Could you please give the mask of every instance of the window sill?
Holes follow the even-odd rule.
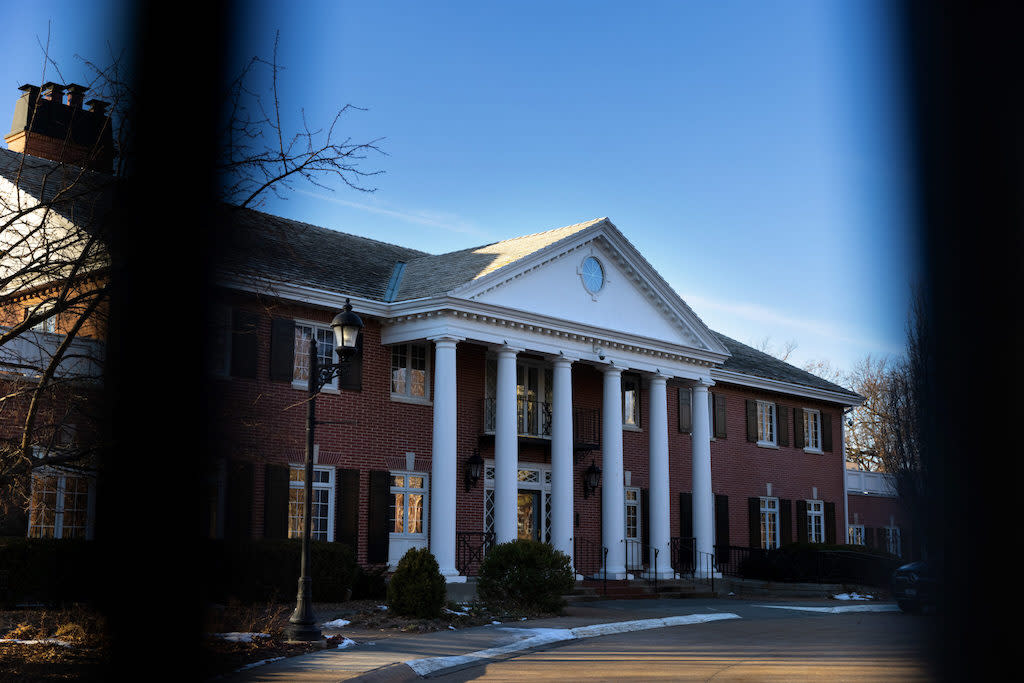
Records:
[[[755,444],[761,448],[765,448],[770,449],[779,450],[779,446],[775,443],[767,442],[760,442],[760,441]]]
[[[339,394],[341,393],[337,386],[328,384],[321,389],[319,393],[330,394]],[[293,380],[292,388],[299,391],[308,392],[308,385],[306,381],[297,382]]]
[[[634,425],[623,424],[622,431],[643,432],[642,427]]]
[[[413,397],[395,394],[390,394],[391,401],[396,402],[417,405],[431,406],[432,402],[430,399]]]
[[[814,454],[819,454],[819,455],[824,453],[822,449],[812,448],[805,448],[803,449],[805,453]]]

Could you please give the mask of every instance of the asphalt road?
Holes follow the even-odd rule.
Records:
[[[928,640],[936,624],[934,616],[911,616],[896,612],[831,614],[762,607],[757,601],[708,601],[696,612],[732,612],[741,618],[568,641],[525,652],[497,661],[474,665],[429,678],[444,681],[650,681],[924,681],[936,679],[927,659]]]

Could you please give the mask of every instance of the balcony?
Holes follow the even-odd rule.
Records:
[[[552,414],[552,404],[519,397],[517,401],[517,420],[519,440],[520,445],[539,445],[550,449]],[[599,411],[573,407],[573,434],[574,452],[584,452],[599,449],[601,442],[601,416]],[[484,428],[480,438],[480,444],[493,444],[495,429],[496,399],[487,397],[484,401]]]
[[[872,472],[860,470],[846,470],[848,493],[855,494],[891,497],[897,497],[894,475],[882,472]]]

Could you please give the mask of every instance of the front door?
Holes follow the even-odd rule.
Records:
[[[644,561],[644,550],[641,544],[641,527],[642,521],[640,511],[640,490],[636,488],[625,488],[625,532],[627,556],[627,569],[642,569]]]
[[[540,540],[540,491],[519,489],[518,494],[518,538],[525,539]]]

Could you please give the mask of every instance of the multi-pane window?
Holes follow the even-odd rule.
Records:
[[[770,497],[760,497],[760,526],[761,548],[768,549],[778,548],[780,544],[779,537],[779,503],[778,498]]]
[[[883,530],[886,542],[886,551],[891,554],[897,557],[902,557],[901,536],[900,527],[885,527]]]
[[[317,341],[317,361],[320,367],[333,363],[334,357],[335,338],[332,329],[297,323],[295,327],[295,337],[294,360],[293,381],[304,384],[308,381],[310,368],[309,355],[309,340],[314,334]],[[330,386],[335,386],[334,382]]]
[[[820,500],[806,500],[807,510],[807,523],[808,527],[807,531],[808,541],[812,543],[825,543],[824,520],[824,513],[823,502]]]
[[[757,440],[758,444],[769,445],[776,445],[776,406],[773,402],[759,400],[757,403]]]
[[[626,539],[639,539],[639,493],[638,489],[630,488],[625,490],[625,505]]]
[[[853,525],[849,525],[848,529],[849,543],[853,545],[865,545],[864,530],[864,526],[859,524],[855,524]]]
[[[623,422],[624,426],[640,427],[640,378],[636,375],[622,375],[622,382],[623,412]]]
[[[397,534],[424,534],[424,514],[426,507],[427,485],[427,478],[423,473],[392,473],[390,492],[393,497],[393,525],[389,532]]]
[[[40,321],[32,328],[35,330],[48,333],[56,333],[57,329],[57,314],[53,312],[55,307],[53,303],[47,303],[39,305],[35,311],[29,311],[29,313],[40,313],[47,316]]]
[[[803,413],[805,441],[806,443],[805,448],[809,450],[821,451],[821,425],[820,412],[817,410],[804,410]]]
[[[87,477],[68,473],[51,472],[33,474],[28,536],[34,538],[91,538],[91,523],[89,511],[92,480]]]
[[[428,395],[428,360],[427,347],[422,344],[401,344],[392,346],[391,363],[391,392],[393,396],[417,399],[426,399]]]
[[[311,538],[314,540],[333,541],[334,468],[316,466],[313,472],[311,510]],[[303,533],[305,493],[304,489],[305,475],[305,466],[291,466],[290,471],[288,516],[288,538],[301,538]]]

